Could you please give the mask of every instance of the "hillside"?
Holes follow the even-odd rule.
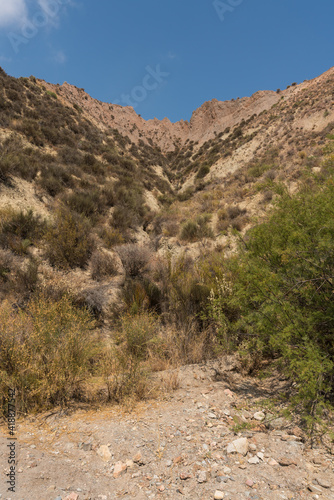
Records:
[[[144,120],[131,108],[99,102],[75,86],[50,84],[34,77],[14,79],[0,70],[0,390],[2,417],[6,414],[8,387],[17,389],[17,411],[25,427],[27,415],[79,405],[93,409],[92,426],[101,406],[108,412],[112,404],[134,408],[139,401],[156,398],[158,413],[162,397],[178,388],[177,373],[226,361],[226,356],[235,356],[236,389],[253,383],[259,387],[261,410],[285,420],[290,413],[291,426],[299,428],[302,438],[292,438],[294,455],[300,442],[320,446],[321,474],[315,474],[317,464],[305,467],[297,460],[303,480],[290,485],[286,471],[280,493],[280,468],[269,492],[268,476],[259,493],[244,488],[245,476],[223,498],[308,498],[311,493],[332,499],[323,467],[333,467],[324,449],[332,450],[331,422],[334,402],[333,298],[334,187],[334,67],[319,77],[278,91],[263,91],[228,102],[209,101],[194,112],[190,121]],[[227,464],[225,455],[211,463],[211,454],[216,445],[207,445],[204,470],[213,476],[223,465],[235,474],[259,463],[263,474],[268,474],[269,460],[285,454],[272,436],[259,436],[259,446],[276,451],[252,463],[240,458]],[[234,415],[235,404],[226,404],[226,391],[218,401],[232,416],[235,427],[226,429],[228,440],[249,430],[251,444],[257,444],[252,416]],[[189,415],[194,411],[188,395],[194,388],[194,405],[203,394],[195,388],[197,372],[181,388],[180,402],[174,410],[182,413],[184,398]],[[197,471],[193,470],[185,498],[195,498]],[[196,441],[209,438],[206,430],[195,427]],[[115,461],[128,459],[129,450],[118,450]],[[226,389],[233,389],[233,377],[222,375]],[[163,396],[155,381],[167,375]],[[171,496],[180,485],[172,480],[154,486],[172,485]],[[199,495],[211,495],[212,488],[203,483]],[[255,402],[239,409],[256,413]],[[217,381],[211,373],[203,390]],[[185,445],[181,431],[178,454]],[[153,494],[143,478],[145,494]],[[147,467],[147,477],[158,472]],[[36,478],[31,475],[29,489]],[[107,444],[98,439],[94,445]],[[195,452],[189,444],[188,455]]]

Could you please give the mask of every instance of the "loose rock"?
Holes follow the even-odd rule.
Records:
[[[200,483],[208,482],[207,481],[207,475],[206,471],[200,471],[198,474],[197,478],[197,482]]]
[[[114,478],[118,478],[123,472],[126,472],[127,468],[126,464],[122,462],[117,462],[115,465],[113,474]]]
[[[265,418],[265,414],[261,411],[256,413],[255,413],[253,417],[255,420],[259,421],[263,421]]]
[[[230,443],[227,447],[227,453],[238,453],[244,455],[246,455],[248,451],[249,447],[248,440],[247,438],[240,438]]]
[[[112,455],[111,454],[107,445],[103,445],[98,448],[97,453],[102,459],[102,460],[107,462],[108,461],[110,460]]]

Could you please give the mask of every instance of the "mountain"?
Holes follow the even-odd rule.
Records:
[[[249,356],[242,361],[249,371],[260,370],[265,362],[291,367],[288,375],[305,389],[304,403],[329,392],[322,386],[314,397],[313,389],[324,380],[333,380],[329,365],[322,357],[332,343],[327,326],[334,314],[326,312],[332,297],[331,230],[331,216],[334,155],[334,67],[315,79],[277,91],[260,91],[251,96],[224,102],[212,100],[194,111],[190,121],[144,120],[132,108],[100,102],[70,84],[54,85],[32,77],[15,79],[0,70],[0,323],[7,339],[8,357],[0,355],[0,369],[12,384],[21,383],[24,412],[34,407],[37,392],[40,407],[48,407],[81,397],[91,400],[78,382],[95,375],[103,378],[107,389],[94,391],[95,396],[121,401],[125,396],[145,394],[147,367],[156,370],[180,364],[201,362],[220,353],[239,348]],[[279,300],[294,300],[285,307],[297,309],[303,335],[286,342],[286,337],[300,331],[290,326],[274,331],[286,316],[278,312],[267,328],[263,328],[261,293],[267,290],[257,279],[266,276],[265,286],[278,292],[278,277],[286,287],[292,275],[295,280]],[[301,366],[300,374],[310,373],[309,366],[316,366],[322,374],[307,385],[293,370],[306,353],[320,354]],[[311,293],[309,285],[300,297],[301,283],[316,283],[324,278],[315,273],[320,268],[329,279]],[[300,266],[298,242],[306,242],[312,250]],[[78,363],[70,357],[73,339],[78,339]],[[265,315],[277,313],[276,297]],[[294,347],[307,338],[311,342],[299,351]],[[91,354],[88,349],[94,338],[100,339]],[[30,359],[28,355],[34,351],[45,353]],[[18,351],[11,351],[14,334]],[[94,319],[94,335],[89,332]],[[66,337],[58,344],[58,334]],[[307,324],[301,321],[310,314]],[[320,240],[320,247],[312,248]]]

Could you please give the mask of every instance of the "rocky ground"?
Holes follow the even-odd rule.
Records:
[[[130,410],[114,406],[100,409],[79,409],[69,412],[55,412],[19,422],[17,437],[18,462],[17,467],[17,493],[9,493],[5,485],[7,469],[7,430],[3,427],[0,435],[1,463],[0,499],[5,500],[106,500],[119,498],[130,499],[221,499],[232,500],[243,499],[258,500],[309,499],[334,499],[334,456],[321,443],[312,448],[297,425],[277,415],[278,404],[268,405],[268,398],[284,388],[285,382],[278,379],[258,380],[242,376],[236,372],[233,358],[227,358],[207,365],[185,367],[176,372],[165,373],[158,376],[176,385],[178,376],[178,389],[164,397],[137,405]]]

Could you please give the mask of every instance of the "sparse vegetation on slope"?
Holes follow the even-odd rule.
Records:
[[[251,372],[260,369],[264,362],[282,371],[294,384],[290,394],[311,429],[333,400],[332,298],[333,138],[333,76],[315,85],[309,82],[274,95],[274,107],[248,115],[203,142],[175,140],[174,151],[162,151],[151,138],[138,136],[136,143],[89,112],[86,103],[69,99],[69,91],[31,79],[17,79],[0,72],[0,286],[3,356],[0,368],[3,393],[10,382],[21,393],[20,406],[26,411],[76,399],[121,401],[126,397],[144,397],[151,392],[149,372],[178,364],[199,362],[237,349]],[[43,354],[58,337],[45,337],[54,312],[59,311],[58,332],[62,341],[57,353]],[[51,372],[68,363],[70,368],[55,378],[47,392]],[[25,380],[17,362],[25,345]],[[15,351],[8,342],[12,335],[20,343]],[[35,363],[30,356],[35,348],[42,353]],[[83,338],[74,322],[83,325]],[[75,359],[69,357],[73,343]],[[133,124],[133,135],[140,130]]]

